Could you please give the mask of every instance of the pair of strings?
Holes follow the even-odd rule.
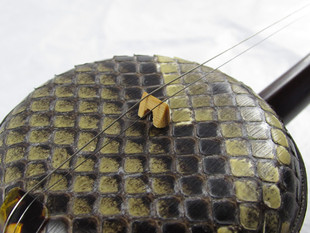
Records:
[[[104,132],[110,128],[117,122],[121,119],[128,113],[134,109],[138,104],[150,95],[187,75],[191,73],[199,68],[204,65],[230,51],[242,44],[250,40],[265,31],[269,29],[290,17],[296,14],[310,5],[310,3],[302,7],[283,17],[269,25],[236,44],[211,58],[198,65],[167,83],[159,87],[150,93],[135,104],[122,114],[109,125],[101,131],[94,137],[60,164],[60,165],[48,174],[28,191],[26,192],[16,204],[9,215],[5,224],[3,233],[4,233],[6,229],[10,219],[15,211],[17,207],[20,203],[25,197],[27,195],[36,189],[53,174],[60,169],[63,165],[69,161],[77,155],[91,143],[102,136]],[[279,32],[293,23],[297,21],[295,20],[277,30],[272,33],[263,39],[249,47],[220,65],[216,68],[194,81],[175,93],[171,96],[164,99],[163,102],[175,96],[182,91],[186,89],[190,86],[196,83],[230,62],[263,42]],[[97,154],[101,150],[123,134],[131,127],[135,125],[139,119],[138,119],[121,131],[120,134],[112,138],[101,147],[93,152],[93,154]],[[65,176],[66,176],[72,171],[76,169],[84,163],[88,159],[90,155],[88,155],[82,162],[75,167],[71,168],[66,172]],[[19,224],[23,217],[37,197],[34,198],[34,199],[28,206],[20,217],[18,222]],[[64,178],[63,177],[42,191],[47,191],[53,187]],[[161,104],[159,104],[146,114],[146,115],[150,114],[153,109],[157,108]],[[15,232],[16,228],[12,231]]]

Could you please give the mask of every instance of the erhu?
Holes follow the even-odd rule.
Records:
[[[271,86],[258,95],[245,85],[219,71],[221,67],[242,55],[289,25],[291,21],[213,69],[205,66],[210,61],[224,54],[304,9],[303,7],[261,30],[203,63],[198,64],[181,59],[161,56],[116,56],[111,59],[77,66],[73,69],[57,76],[33,92],[5,118],[1,125],[2,189],[5,198],[1,208],[1,224],[3,232],[172,232],[299,232],[306,212],[307,193],[306,173],[301,155],[281,120],[288,122],[296,112],[306,105],[309,98],[309,57],[304,59]],[[294,100],[289,95],[292,87],[298,85],[293,91]]]

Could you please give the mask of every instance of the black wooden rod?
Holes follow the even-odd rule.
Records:
[[[259,94],[262,98],[268,102],[283,122],[285,124],[289,123],[296,115],[309,104],[310,100],[310,54],[305,57],[285,73],[267,87]]]

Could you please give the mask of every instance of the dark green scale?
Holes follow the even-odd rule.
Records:
[[[43,196],[41,200],[48,209],[48,217],[45,231],[50,232],[55,229],[65,233],[99,232],[108,233],[185,233],[288,232],[299,232],[306,210],[306,177],[303,162],[291,138],[273,110],[247,86],[218,71],[208,74],[212,70],[207,67],[200,67],[191,73],[162,88],[152,95],[160,99],[171,97],[167,102],[170,109],[171,121],[167,128],[158,129],[153,126],[150,117],[139,119],[137,106],[69,161],[36,188],[32,193]],[[2,199],[14,186],[29,190],[51,171],[141,99],[144,90],[149,93],[198,65],[181,59],[158,56],[117,56],[112,59],[78,66],[68,72],[58,75],[34,91],[5,118],[0,127],[1,181]],[[136,124],[117,137],[122,131],[136,120]],[[183,87],[202,77],[204,78],[183,90]],[[110,139],[114,140],[101,149]]]

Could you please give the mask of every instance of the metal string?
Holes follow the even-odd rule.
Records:
[[[196,70],[207,63],[224,54],[249,40],[288,18],[304,9],[310,5],[308,4],[298,9],[276,21],[248,37],[211,58],[198,65],[186,72],[167,83],[159,87],[147,95],[131,107],[124,113],[120,115],[120,116],[104,129],[100,132],[88,142],[75,152],[68,158],[39,182],[23,195],[12,210],[5,223],[3,233],[5,233],[8,224],[10,219],[15,211],[17,207],[24,198],[46,180],[66,163],[79,153],[85,148],[92,142],[98,138],[107,130],[111,127],[119,120],[136,107],[142,101],[150,95],[163,88],[169,85],[179,79]],[[294,20],[277,30],[272,33],[263,39],[244,50],[226,61],[219,66],[183,88],[175,93],[171,96],[164,99],[163,102],[173,97],[190,86],[196,83],[230,62],[263,42],[287,27],[292,24],[298,20]],[[120,132],[120,134],[112,138],[100,148],[93,152],[93,155],[97,153],[106,146],[119,137],[127,130],[135,124],[140,119],[138,119]],[[82,162],[75,167],[70,169],[66,172],[65,176],[83,164],[90,156],[89,154]],[[27,211],[33,203],[37,198],[37,196],[28,206],[23,213],[19,219],[17,225],[21,221]],[[62,177],[53,184],[48,187],[42,191],[46,191],[50,189],[63,179]],[[158,107],[162,103],[160,103],[147,113],[144,117],[150,114],[152,110]],[[13,232],[17,229],[15,228]]]

